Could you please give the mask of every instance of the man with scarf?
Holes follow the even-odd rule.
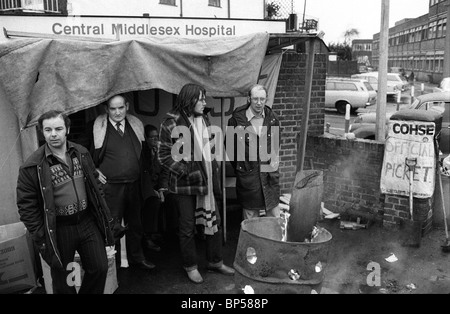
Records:
[[[159,158],[161,163],[169,172],[168,186],[172,203],[176,207],[179,217],[179,239],[183,263],[183,267],[186,271],[189,279],[195,283],[200,283],[204,281],[198,270],[196,251],[195,235],[196,225],[202,226],[205,233],[207,266],[208,270],[218,272],[225,275],[234,275],[234,269],[223,264],[222,245],[222,235],[219,210],[221,194],[220,181],[220,170],[216,160],[212,159],[213,149],[209,141],[210,132],[207,131],[211,124],[204,112],[206,104],[206,92],[203,87],[195,84],[186,84],[180,91],[173,109],[162,123],[160,130],[160,143]]]

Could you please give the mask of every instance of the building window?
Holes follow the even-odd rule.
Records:
[[[437,22],[433,22],[429,24],[429,28],[428,39],[431,39],[436,38],[436,32],[437,26]]]
[[[0,11],[17,10],[27,10],[32,11],[43,12],[60,13],[60,9],[59,4],[60,0],[0,0]]]
[[[221,5],[220,0],[209,0],[208,3],[209,6],[220,7],[221,7]]]
[[[426,40],[428,37],[428,26],[426,25],[424,25],[422,29],[422,40]]]
[[[160,0],[159,4],[160,2],[160,4],[169,5],[176,6],[176,0]]]
[[[16,0],[11,0],[13,1],[0,1],[0,10],[8,10],[21,9],[22,7],[21,2]]]
[[[445,37],[446,25],[446,19],[442,19],[438,21],[437,31],[436,38]]]
[[[430,6],[432,6],[445,1],[447,0],[430,0]]]

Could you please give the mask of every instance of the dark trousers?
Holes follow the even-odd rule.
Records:
[[[195,222],[196,196],[171,194],[171,203],[177,211],[179,216],[179,240],[183,264],[183,267],[188,271],[192,270],[197,268],[197,260],[195,232],[196,227]],[[220,215],[218,210],[216,211],[217,221],[220,230],[213,235],[205,235],[206,241],[206,258],[209,264],[217,264],[223,262],[222,247],[222,232],[220,226]]]
[[[82,274],[78,273],[79,268],[73,268],[69,266],[69,270],[67,270],[68,264],[74,262],[75,250],[80,255],[82,267],[84,271],[84,275],[79,292],[81,294],[103,294],[107,276],[108,264],[104,239],[101,234],[92,215],[88,214],[76,224],[66,224],[56,223],[57,246],[62,260],[63,268],[52,267],[51,270],[53,289],[54,294],[76,294],[75,284],[74,279]]]
[[[129,225],[126,234],[126,245],[128,262],[132,264],[142,262],[145,258],[142,247],[143,230],[141,214],[142,200],[140,189],[140,181],[138,180],[131,183],[108,183],[104,185],[105,199],[110,210],[112,217],[120,222],[124,219],[125,224]],[[120,240],[116,242],[116,261],[120,261],[121,257],[120,244]]]
[[[161,215],[161,200],[155,196],[150,196],[145,201],[144,207],[142,210],[142,219],[144,234],[149,235],[157,233],[164,229],[163,215]]]

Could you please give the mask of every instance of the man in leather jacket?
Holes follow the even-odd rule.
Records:
[[[105,246],[115,244],[110,228],[111,218],[109,210],[103,197],[103,192],[97,179],[98,175],[90,155],[86,148],[66,140],[70,129],[70,119],[59,111],[52,110],[43,114],[38,121],[38,126],[44,136],[46,143],[36,150],[25,162],[20,168],[17,185],[17,204],[20,218],[30,233],[43,259],[47,262],[51,269],[53,292],[59,294],[63,293],[72,294],[76,293],[75,284],[71,281],[73,268],[69,264],[74,261],[75,250],[79,253],[85,273],[79,292],[85,294],[103,294],[107,276],[108,264]]]

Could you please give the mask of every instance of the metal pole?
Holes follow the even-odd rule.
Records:
[[[385,138],[386,120],[386,113],[387,91],[387,78],[388,56],[388,44],[389,22],[389,7],[390,3],[389,0],[382,0],[381,20],[380,43],[380,49],[378,76],[378,94],[377,99],[376,122],[376,140],[384,142]]]

